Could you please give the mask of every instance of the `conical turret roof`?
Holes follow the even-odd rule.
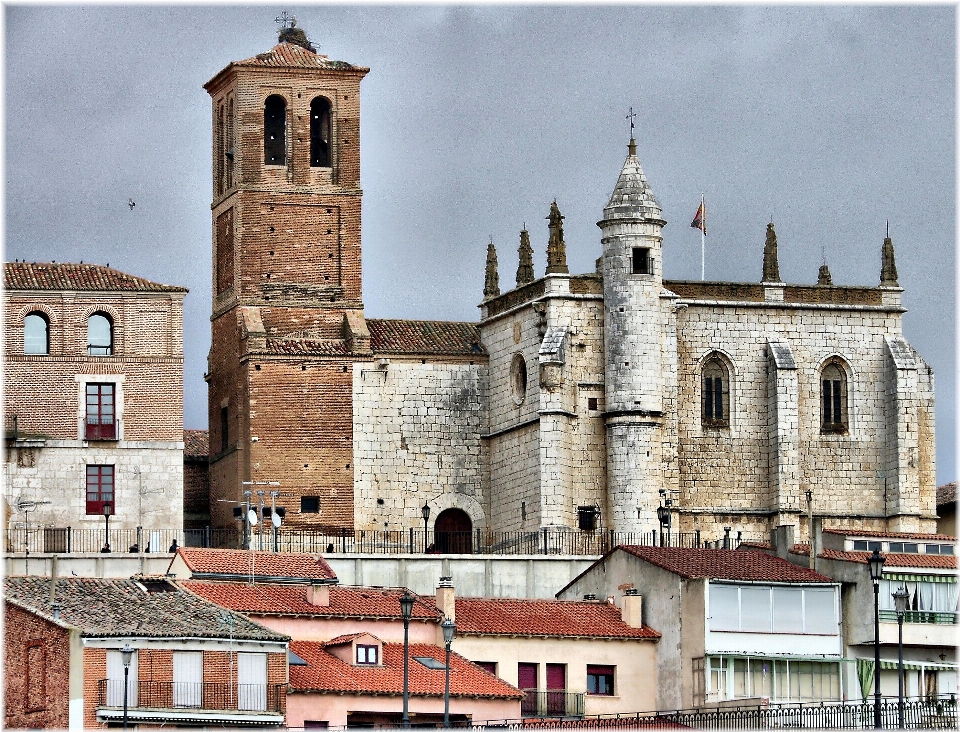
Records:
[[[636,154],[636,143],[631,137],[628,154],[610,199],[604,210],[604,220],[627,219],[642,219],[663,221],[661,208],[648,183]]]

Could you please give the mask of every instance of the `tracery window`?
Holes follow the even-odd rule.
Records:
[[[264,164],[269,165],[286,165],[286,102],[284,98],[278,95],[271,95],[266,99],[264,107]]]
[[[728,427],[730,415],[729,390],[729,375],[727,367],[719,357],[711,357],[704,365],[702,371],[702,422],[704,427],[715,428]]]
[[[848,417],[847,380],[845,372],[838,361],[834,360],[827,363],[821,370],[821,433],[847,433],[849,422]]]

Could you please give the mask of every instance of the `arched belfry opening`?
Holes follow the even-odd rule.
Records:
[[[310,115],[311,167],[332,167],[331,132],[331,104],[329,100],[323,97],[316,97],[311,101]]]
[[[438,515],[434,526],[435,544],[438,551],[444,554],[450,553],[461,554],[472,553],[472,523],[467,513],[460,509],[452,508],[443,511]]]
[[[280,95],[271,95],[265,100],[264,109],[264,165],[286,165],[286,100]]]

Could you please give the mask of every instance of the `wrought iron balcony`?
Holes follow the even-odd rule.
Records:
[[[584,714],[584,693],[573,693],[560,690],[550,690],[524,689],[525,698],[521,702],[521,714],[525,717],[573,717],[582,718]]]
[[[130,681],[126,702],[130,718],[145,719],[145,715],[153,719],[184,719],[184,712],[197,712],[204,716],[216,717],[221,713],[270,713],[283,715],[285,708],[286,684],[237,684],[206,682],[196,683],[153,681]],[[109,710],[123,710],[123,680],[101,679],[98,683],[98,716],[114,718],[117,714],[109,714]]]

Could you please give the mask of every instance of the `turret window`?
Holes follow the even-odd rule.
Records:
[[[286,102],[284,98],[278,95],[271,95],[266,100],[264,108],[264,164],[269,165],[286,165]]]
[[[821,371],[821,433],[846,433],[848,428],[847,403],[847,380],[844,370],[837,361],[831,361],[825,365]]]
[[[317,97],[311,101],[310,124],[311,156],[311,167],[331,167],[331,105],[329,100],[323,97]]]
[[[650,252],[649,248],[642,248],[636,247],[632,249],[632,274],[651,274],[652,267],[650,259]]]
[[[721,359],[717,357],[712,357],[705,363],[702,372],[702,422],[704,427],[711,428],[721,428],[729,426],[729,376],[727,368]]]

